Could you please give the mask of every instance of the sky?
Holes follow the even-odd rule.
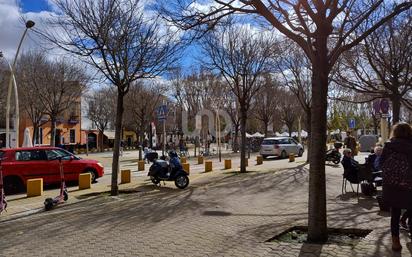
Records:
[[[52,0],[0,0],[0,50],[10,63],[13,59],[21,36],[24,30],[24,23],[21,18],[30,19],[36,22],[36,27],[41,26],[41,19],[50,15],[53,11],[52,5],[50,4]],[[193,47],[189,47],[185,52],[181,61],[182,65],[187,68],[193,65],[196,66],[199,53],[200,52]],[[29,32],[24,41],[21,52],[27,51],[33,49],[39,48],[39,41],[35,34]]]

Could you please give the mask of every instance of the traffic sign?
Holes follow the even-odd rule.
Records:
[[[162,105],[158,107],[157,112],[157,117],[159,121],[163,121],[166,120],[167,111],[167,107],[166,105]]]
[[[381,112],[384,114],[387,114],[389,110],[389,103],[388,99],[385,99],[385,98],[381,100],[380,105]]]
[[[349,119],[349,127],[350,129],[354,129],[356,125],[355,119],[351,118],[353,119]]]

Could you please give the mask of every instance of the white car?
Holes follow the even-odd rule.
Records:
[[[293,138],[287,137],[273,137],[269,138],[265,138],[261,144],[260,155],[264,158],[271,156],[275,156],[283,158],[287,158],[290,154],[294,154],[300,157],[301,156],[303,155],[304,149],[303,145],[299,143],[295,140]]]

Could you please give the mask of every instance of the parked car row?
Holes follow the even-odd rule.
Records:
[[[55,147],[32,147],[30,148],[0,149],[0,154],[3,176],[4,187],[6,194],[17,193],[25,190],[27,179],[42,178],[45,185],[56,184],[60,183],[59,161],[60,157],[63,162],[65,181],[78,181],[80,173],[90,173],[94,183],[96,179],[104,175],[104,169],[102,164],[94,160],[88,160],[82,159],[63,149]]]

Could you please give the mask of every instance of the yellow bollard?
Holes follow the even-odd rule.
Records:
[[[212,171],[212,161],[205,161],[205,172],[209,172]]]
[[[204,157],[202,156],[198,156],[198,164],[203,164],[204,162]]]
[[[187,158],[185,157],[181,157],[180,160],[182,164],[185,163],[187,163]]]
[[[263,157],[259,155],[258,155],[256,160],[257,164],[258,165],[259,165],[263,164]]]
[[[138,171],[144,171],[145,169],[145,161],[143,160],[139,160],[138,163]]]
[[[293,154],[289,154],[289,162],[294,162],[295,160],[295,155]]]
[[[129,170],[121,170],[121,184],[123,184],[130,183],[131,181],[131,171]]]
[[[224,164],[224,168],[227,169],[231,169],[232,164],[231,159],[225,159]]]
[[[27,197],[31,197],[40,196],[43,194],[43,179],[41,178],[37,179],[28,179],[27,182]]]
[[[91,188],[91,174],[89,173],[81,173],[83,174],[79,174],[79,190],[82,190]]]
[[[188,163],[182,163],[183,170],[188,174],[190,174],[190,164]]]

